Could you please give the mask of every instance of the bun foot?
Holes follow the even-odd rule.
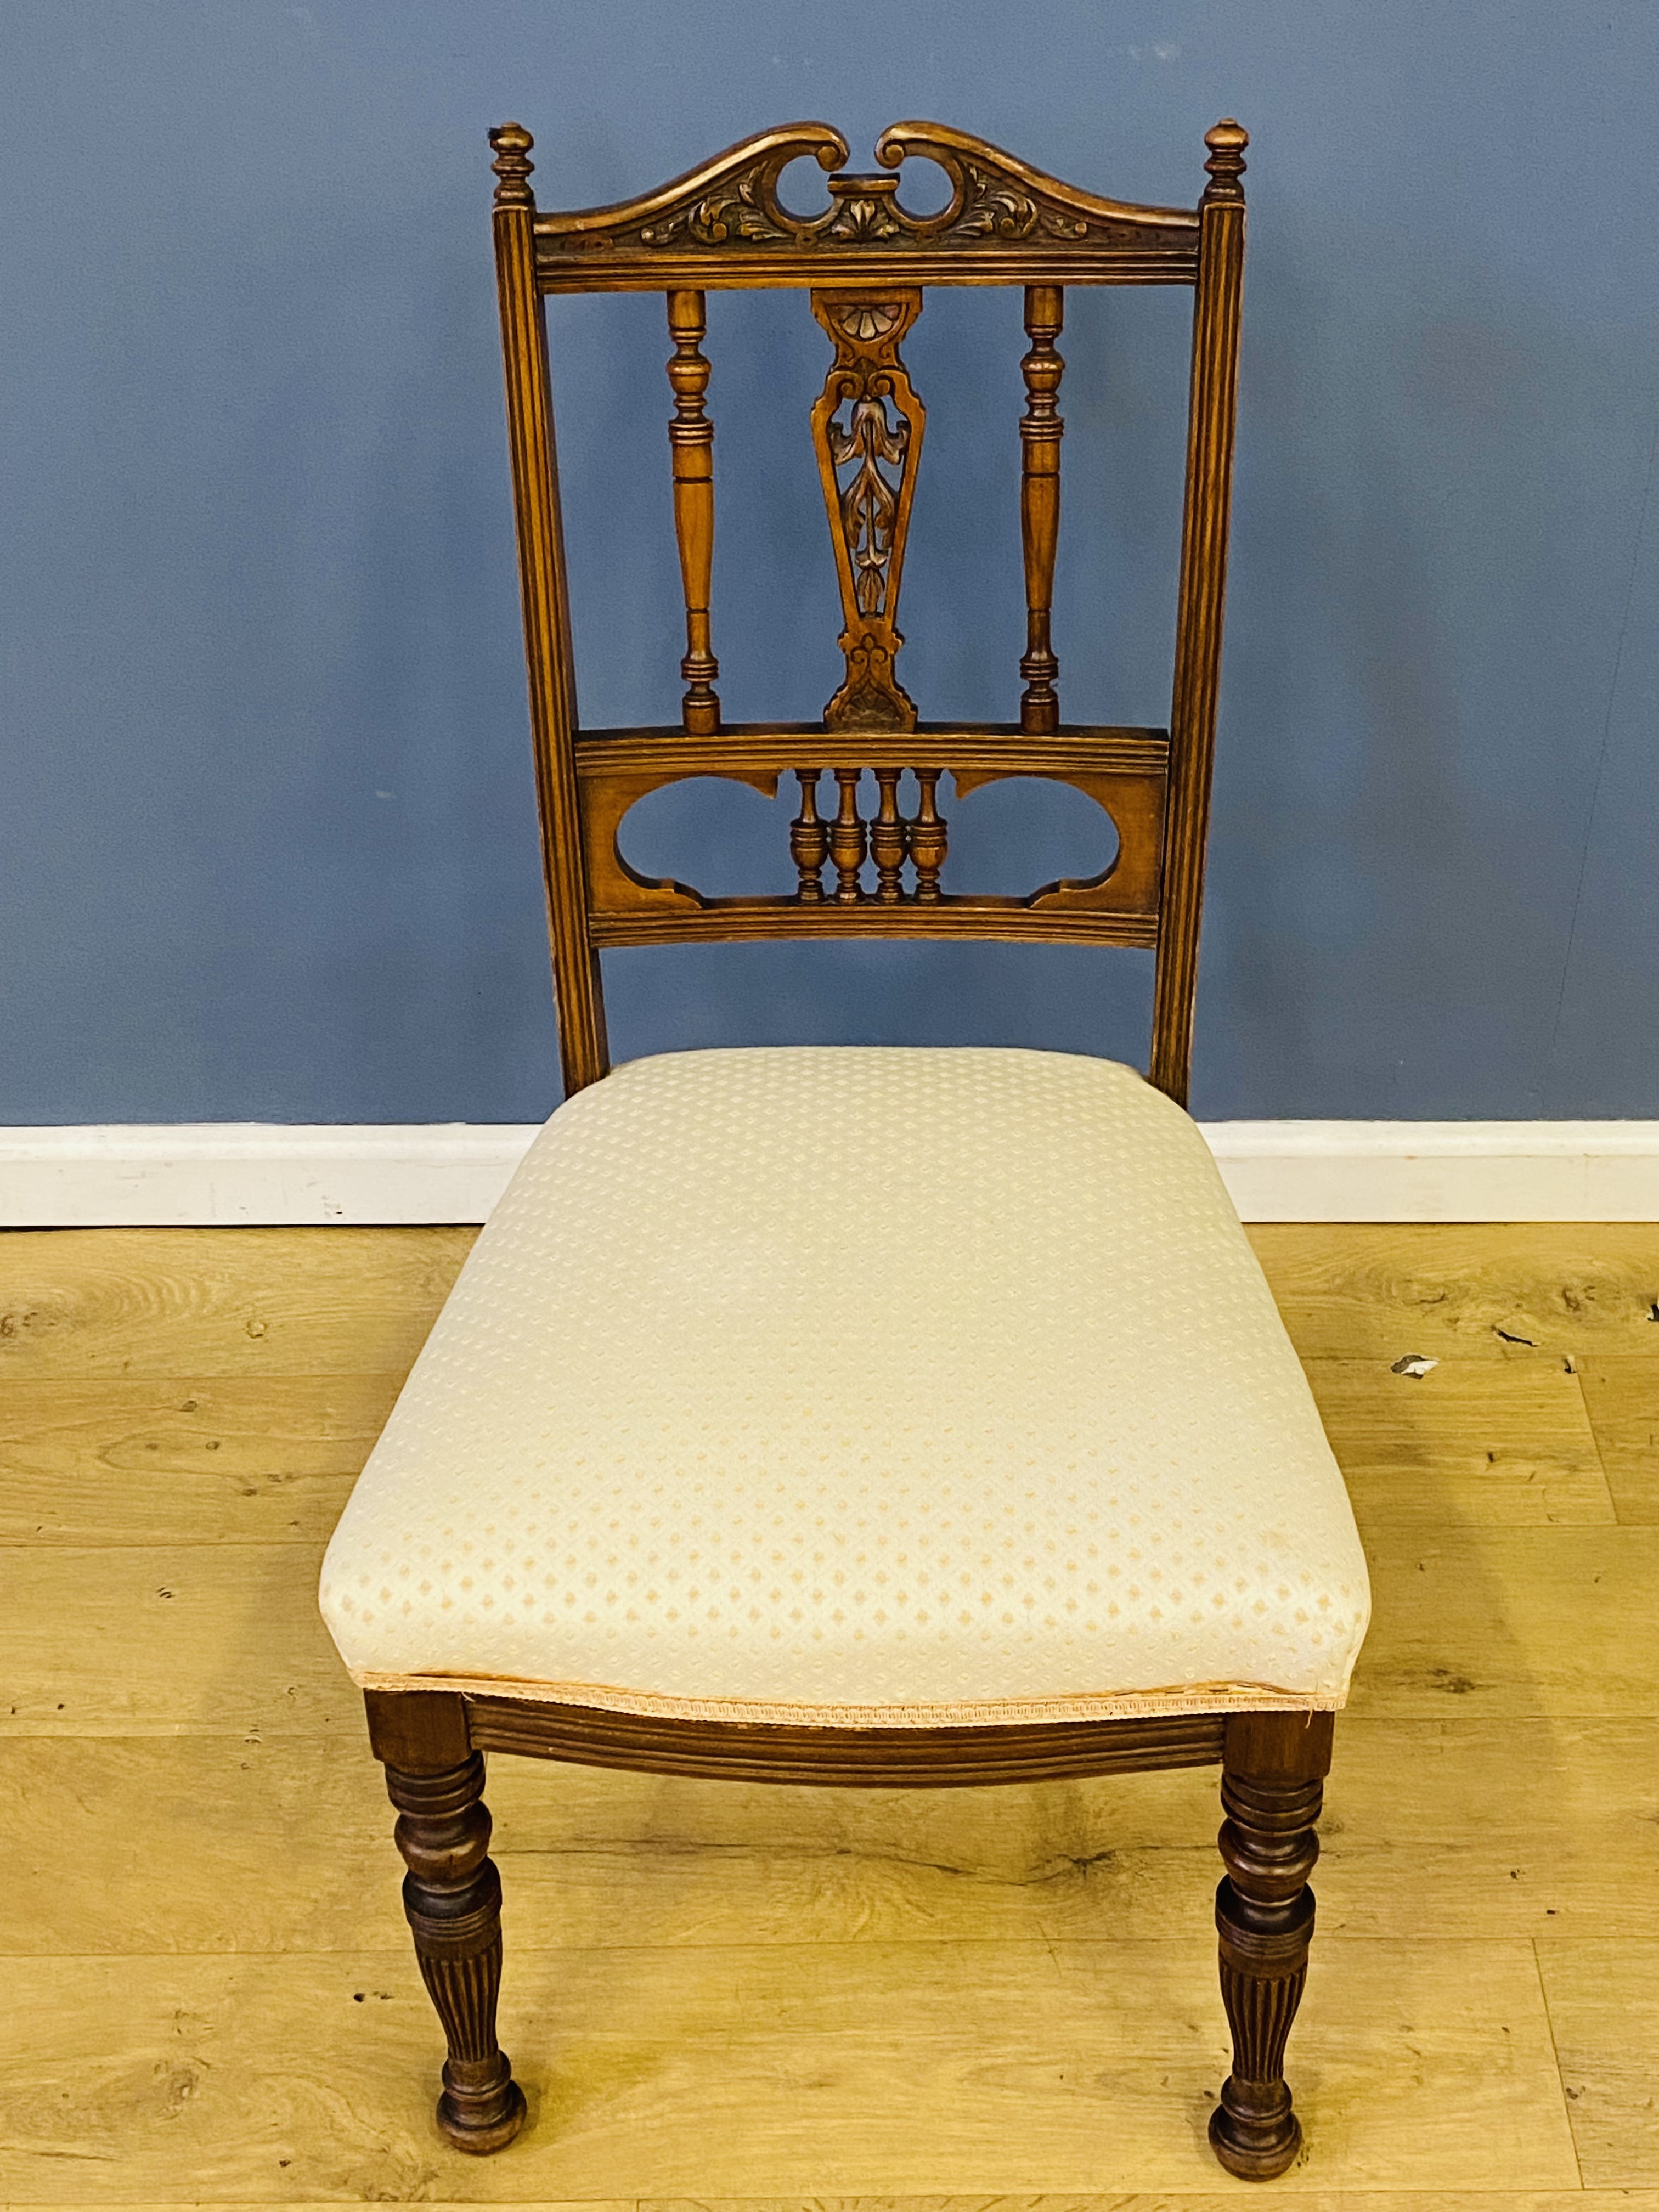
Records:
[[[471,2086],[465,2078],[471,2068],[467,2062],[450,2062],[444,2066],[444,2089],[436,2106],[437,2124],[453,2147],[471,2155],[487,2155],[506,2148],[520,2134],[527,2112],[523,2093],[507,2069],[505,2057],[501,2057],[499,2077],[487,2086]]]
[[[1230,2075],[1209,2124],[1209,2140],[1218,2160],[1227,2172],[1245,2180],[1268,2180],[1282,2175],[1294,2163],[1302,2146],[1302,2131],[1284,2083],[1243,2085]]]

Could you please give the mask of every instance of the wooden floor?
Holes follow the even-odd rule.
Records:
[[[471,1239],[463,1230],[19,1232],[0,1241],[0,1702],[5,1871],[0,1931],[0,2197],[19,2203],[314,2203],[368,2197],[527,2203],[1029,2206],[1199,2212],[1242,2195],[1210,2162],[1202,2130],[1226,2056],[1212,1959],[1213,1775],[884,1796],[630,1778],[499,1759],[491,1771],[509,1944],[502,2032],[531,2100],[532,2129],[494,2162],[449,2152],[429,2124],[438,2038],[404,1934],[388,1806],[313,1598],[319,1548]],[[1310,2151],[1279,2189],[1338,2212],[1659,2209],[1659,1229],[1265,1228],[1254,1232],[1348,1474],[1373,1570],[1376,1613],[1328,1793],[1314,1970],[1291,2059]],[[1411,1352],[1439,1363],[1419,1379],[1391,1371]]]

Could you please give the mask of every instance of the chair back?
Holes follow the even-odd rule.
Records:
[[[495,230],[532,716],[563,1070],[568,1093],[599,1079],[609,1066],[599,953],[608,946],[784,936],[1030,939],[1153,948],[1156,964],[1150,1077],[1179,1103],[1187,1094],[1221,647],[1244,237],[1244,131],[1229,119],[1207,133],[1206,186],[1194,210],[1121,204],[1063,184],[971,135],[922,121],[895,125],[876,143],[877,174],[850,172],[845,138],[821,123],[764,131],[641,198],[573,212],[538,210],[531,186],[531,135],[514,123],[494,131]],[[1175,284],[1194,290],[1191,376],[1172,698],[1167,729],[1062,722],[1050,616],[1058,538],[1064,292],[1073,285]],[[705,299],[710,289],[804,289],[833,355],[810,422],[840,586],[845,676],[817,723],[727,724],[721,716],[709,602],[714,514]],[[602,730],[579,727],[544,309],[548,294],[659,291],[666,297],[673,507],[685,608],[684,696],[678,726]],[[1025,295],[1021,509],[1027,624],[1017,721],[923,721],[897,673],[899,592],[927,413],[901,356],[930,285],[1021,285]],[[787,775],[799,790],[789,846],[799,881],[793,895],[717,898],[631,868],[617,847],[622,818],[648,792],[690,776],[728,777],[775,797]],[[1053,778],[1078,788],[1107,812],[1118,835],[1116,856],[1101,874],[1002,897],[943,890],[949,833],[938,794],[947,773],[958,797],[1011,775]],[[916,216],[899,198],[901,165],[913,156],[937,163],[951,185],[944,208]],[[804,155],[828,172],[828,208],[803,217],[780,199],[781,171]]]

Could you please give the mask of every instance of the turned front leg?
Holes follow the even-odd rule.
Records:
[[[448,2041],[436,2119],[449,2141],[462,2151],[483,2154],[501,2148],[518,2134],[525,2116],[525,2100],[496,2039],[496,2009],[501,1969],[501,1889],[498,1870],[487,1854],[492,1824],[483,1800],[483,1756],[476,1751],[459,1764],[428,1772],[386,1766],[387,1791],[398,1811],[395,1838],[408,1869],[402,1893],[422,1973]]]
[[[1221,1988],[1233,2039],[1233,2064],[1208,2130],[1215,2154],[1226,2170],[1241,2178],[1266,2180],[1284,2172],[1297,2155],[1302,2134],[1283,2073],[1285,2048],[1304,1985],[1316,1905],[1307,1881],[1318,1856],[1316,1823],[1330,1759],[1331,1715],[1243,1714],[1229,1721],[1222,1790],[1225,1819],[1218,1839],[1227,1872],[1216,1893]]]

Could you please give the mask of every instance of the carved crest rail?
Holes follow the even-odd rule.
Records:
[[[1199,219],[1194,210],[1119,203],[1067,185],[970,134],[919,120],[885,130],[874,148],[883,173],[848,173],[848,144],[839,131],[807,121],[757,134],[648,195],[606,206],[538,214],[534,223],[536,279],[544,291],[842,284],[870,282],[879,262],[884,279],[903,284],[1081,283],[1192,283],[1198,258]],[[946,206],[932,215],[915,215],[899,199],[900,167],[911,157],[938,164],[951,185]],[[780,197],[782,171],[804,159],[828,172],[828,205],[816,215],[798,215]]]

